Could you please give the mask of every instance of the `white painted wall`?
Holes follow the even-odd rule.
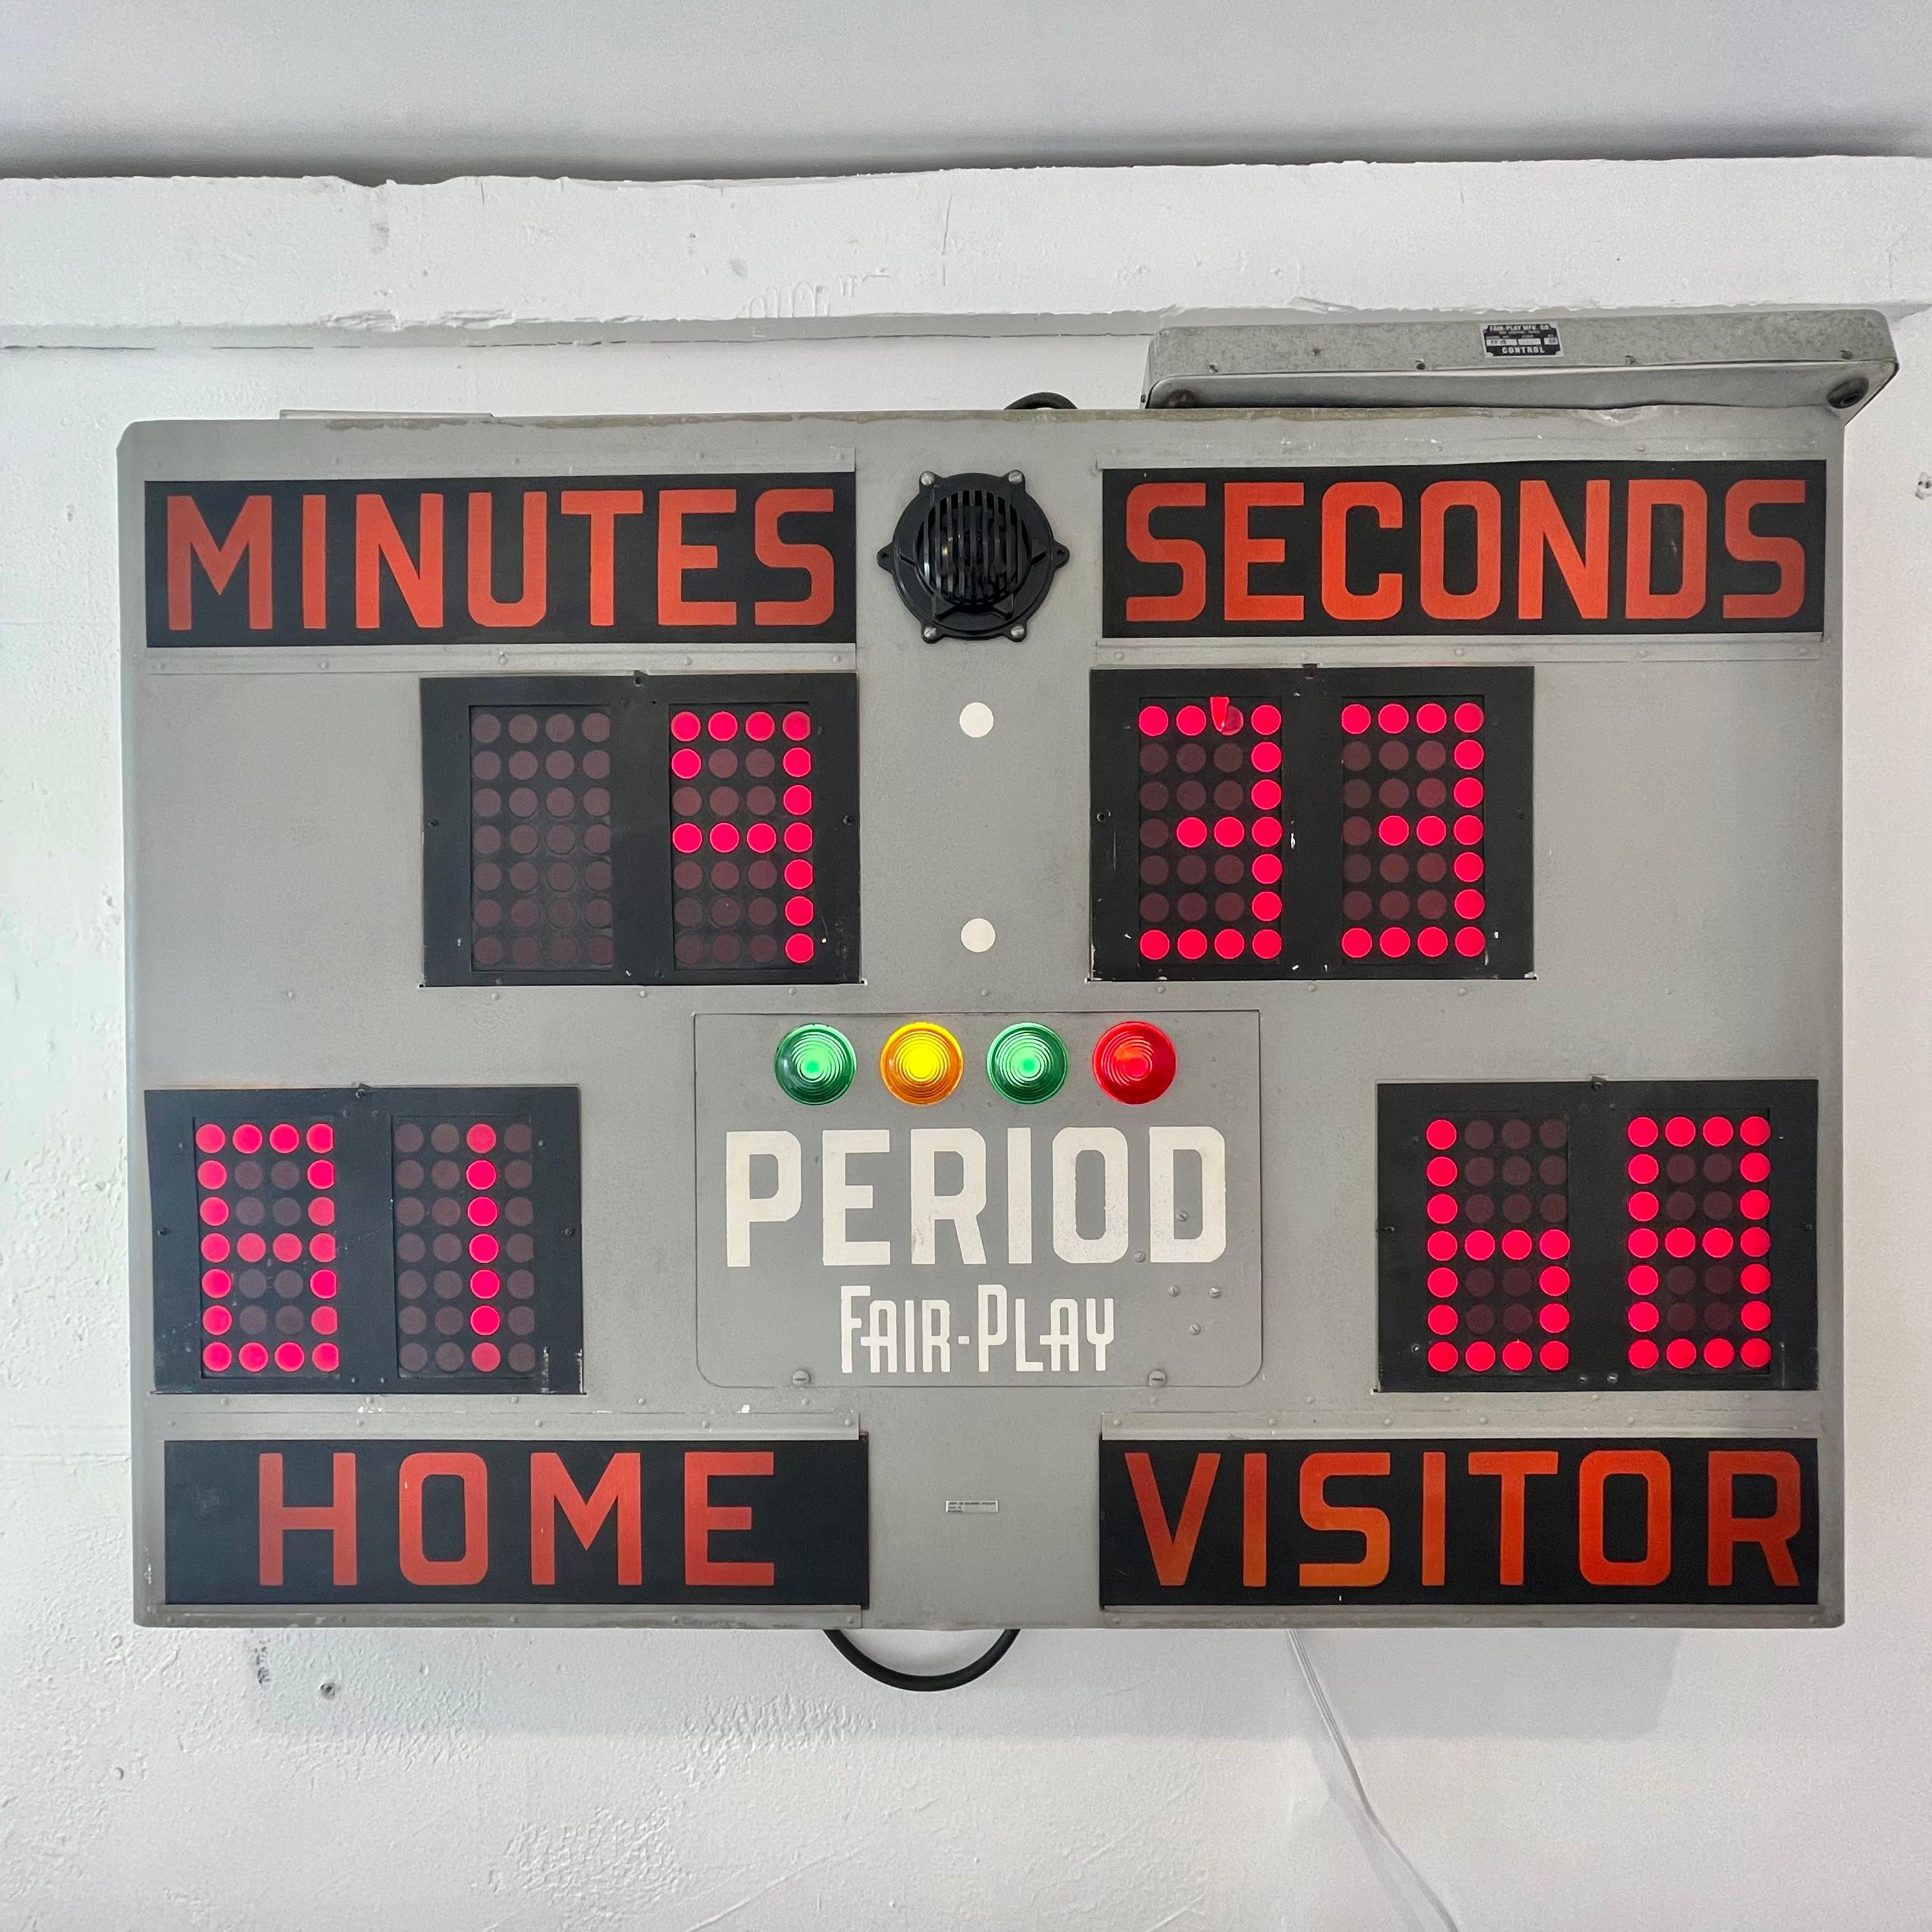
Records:
[[[0,171],[64,175],[198,170],[436,180],[486,169],[608,177],[772,174],[1060,161],[1119,162],[1926,152],[1932,143],[1932,13],[1916,0],[1540,0],[1533,8],[1472,0],[1378,0],[1372,7],[1294,0],[866,0],[784,6],[762,0],[470,0],[457,28],[443,8],[380,0],[19,0],[0,10]]]
[[[416,209],[398,245],[394,199],[247,184],[0,192],[0,343],[119,343],[0,351],[0,1928],[620,1928],[627,1932],[1064,1926],[1108,1932],[1347,1932],[1401,1924],[1350,1824],[1279,1636],[1030,1633],[984,1684],[952,1697],[908,1699],[868,1684],[812,1634],[136,1631],[129,1623],[114,446],[128,420],[328,407],[536,412],[997,405],[1038,386],[1100,405],[1132,403],[1143,352],[1132,290],[1148,273],[1185,304],[1184,228],[1216,202],[1215,178],[1166,170],[1095,185],[1104,204],[1148,211],[1144,242],[1103,222],[1046,231],[960,220],[944,256],[915,220],[876,243],[892,299],[918,291],[932,331],[950,273],[966,276],[958,328],[1013,330],[996,285],[1023,282],[1036,334],[872,336],[899,324],[854,293],[834,321],[860,338],[516,345],[515,332],[638,337],[690,331],[689,277],[739,258],[755,286],[838,248],[881,205],[928,208],[945,184],[853,184],[854,202],[812,201],[823,235],[747,222],[729,193],[498,186]],[[1382,1811],[1473,1932],[1932,1925],[1932,1555],[1927,1548],[1932,1289],[1922,1200],[1932,1147],[1932,319],[1900,322],[1906,373],[1851,430],[1847,541],[1848,1624],[1839,1633],[1359,1632],[1310,1640]],[[1926,172],[1910,164],[1750,164],[1718,180],[1666,169],[1253,171],[1236,186],[1254,217],[1293,241],[1297,299],[1384,309],[1883,299],[1902,315],[1932,298]],[[331,307],[375,262],[422,317],[405,345]],[[1273,250],[1198,263],[1204,305],[1264,304]],[[672,206],[700,210],[682,259],[637,259],[637,233],[666,234]],[[1698,201],[1695,227],[1634,238],[1638,212]],[[316,206],[328,208],[337,252],[310,240],[307,304],[299,237]],[[1460,201],[1470,252],[1444,250],[1442,211]],[[1592,220],[1631,235],[1630,248],[1592,244]],[[484,329],[452,317],[478,302],[502,319]]]

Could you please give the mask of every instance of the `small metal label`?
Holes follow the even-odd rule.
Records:
[[[1483,331],[1483,350],[1487,357],[1504,359],[1556,356],[1562,352],[1557,326],[1547,322],[1500,322],[1486,325]]]
[[[998,1513],[1000,1506],[996,1499],[978,1500],[949,1499],[944,1504],[944,1512],[950,1514],[992,1515]]]

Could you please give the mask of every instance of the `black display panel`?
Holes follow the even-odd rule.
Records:
[[[581,1393],[583,1385],[578,1091],[566,1088],[166,1090],[146,1095],[148,1179],[153,1210],[154,1388],[161,1391],[224,1394],[280,1391]]]
[[[1806,1080],[1384,1084],[1378,1089],[1378,1382],[1382,1389],[1810,1388],[1816,1386],[1816,1083]]]
[[[1100,1446],[1100,1602],[1106,1609],[1388,1605],[1609,1608],[1620,1605],[1786,1606],[1817,1601],[1820,1532],[1816,1442],[1804,1438],[1388,1438],[1368,1439],[1102,1441]]]
[[[430,985],[826,983],[856,980],[859,970],[857,680],[850,674],[746,673],[698,677],[426,679],[422,686],[424,822],[424,975]]]
[[[1527,668],[1198,670],[1096,671],[1090,682],[1092,960],[1096,979],[1521,978],[1533,968],[1533,672]]]
[[[868,1600],[866,1445],[863,1439],[802,1442],[456,1440],[172,1440],[165,1444],[166,1598],[171,1605],[565,1604],[865,1606]]]

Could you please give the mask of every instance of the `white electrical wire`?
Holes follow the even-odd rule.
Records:
[[[1382,1846],[1414,1893],[1425,1903],[1429,1913],[1444,1932],[1460,1932],[1460,1927],[1446,1904],[1386,1828],[1370,1800],[1352,1754],[1297,1630],[1291,1627],[1286,1632],[1288,1645],[1330,1743],[1346,1773],[1346,1781],[1362,1822],[1372,1840]],[[1406,1906],[1414,1908],[1414,1898],[1402,1901]]]

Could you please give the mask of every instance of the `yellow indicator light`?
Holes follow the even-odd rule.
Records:
[[[944,1100],[955,1090],[963,1072],[964,1059],[958,1041],[946,1028],[931,1022],[917,1022],[902,1026],[891,1034],[881,1049],[880,1064],[882,1079],[887,1089],[901,1100],[915,1105],[928,1105]]]

